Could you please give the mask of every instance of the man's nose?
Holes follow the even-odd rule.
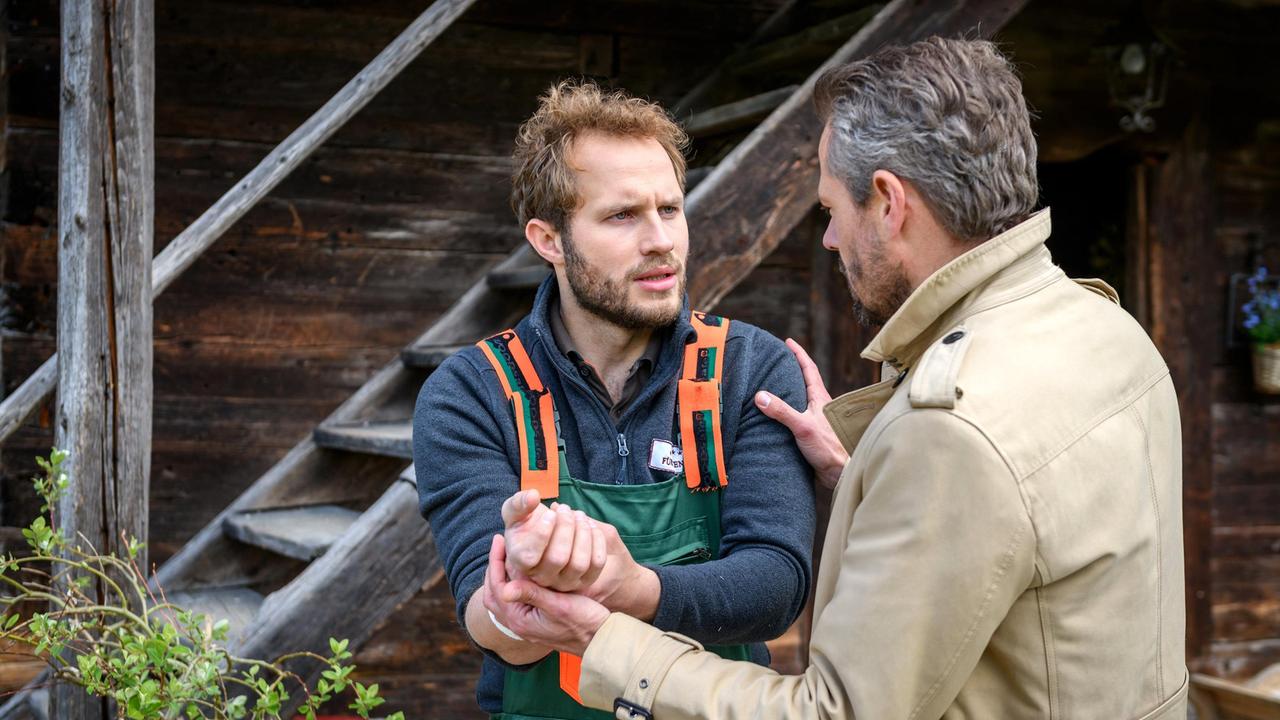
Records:
[[[833,222],[829,222],[823,236],[822,243],[824,248],[835,253],[839,251],[839,243]]]
[[[649,217],[643,232],[641,243],[642,252],[649,254],[665,254],[672,251],[675,244],[670,227],[656,213]]]

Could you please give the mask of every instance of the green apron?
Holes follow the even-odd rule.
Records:
[[[720,540],[720,492],[699,492],[688,489],[683,473],[660,483],[636,485],[597,484],[576,479],[568,473],[566,460],[561,450],[559,496],[555,500],[615,526],[636,562],[654,565],[679,565],[700,563],[718,557]],[[614,713],[585,708],[560,688],[559,654],[554,652],[527,671],[506,670],[503,697],[503,712],[493,716],[494,720],[612,720]],[[749,660],[748,645],[728,646],[706,646],[710,650],[728,659]]]

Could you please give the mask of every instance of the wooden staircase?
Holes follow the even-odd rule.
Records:
[[[443,574],[428,525],[419,514],[412,455],[411,417],[418,390],[431,372],[453,353],[515,322],[529,311],[533,290],[548,276],[547,266],[523,243],[466,292],[441,318],[363,386],[161,567],[155,581],[173,600],[205,614],[231,621],[231,651],[238,655],[268,658],[299,649],[326,652],[329,637],[345,637],[358,648],[383,620],[418,591],[442,581]],[[906,42],[933,34],[990,36],[1020,9],[1025,0],[946,2],[895,0],[886,6],[860,7],[848,12],[849,1],[790,2],[771,18],[752,41],[717,68],[674,108],[695,140],[696,166],[690,169],[687,208],[692,243],[701,261],[690,270],[689,291],[697,306],[709,309],[782,241],[815,204],[819,124],[812,110],[812,89],[817,70],[861,56],[890,41]],[[0,709],[0,717],[29,717],[33,708],[25,692]],[[795,26],[808,17],[813,25]]]

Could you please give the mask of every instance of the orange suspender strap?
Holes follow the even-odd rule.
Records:
[[[559,483],[559,457],[552,396],[544,387],[521,341],[513,330],[507,330],[477,343],[495,370],[514,412],[518,437],[521,490],[536,489],[542,499],[558,497]]]
[[[727,485],[721,429],[721,387],[725,347],[729,326],[729,319],[694,311],[690,320],[698,335],[695,342],[686,346],[682,375],[678,388],[679,425],[686,483],[691,490],[710,491]]]

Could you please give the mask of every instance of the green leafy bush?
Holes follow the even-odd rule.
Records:
[[[364,719],[383,702],[376,684],[366,686],[350,680],[352,655],[345,640],[331,639],[329,657],[309,652],[290,653],[269,662],[233,656],[225,648],[230,624],[224,619],[214,621],[168,602],[161,591],[153,593],[136,561],[143,544],[132,538],[126,542],[128,558],[99,554],[83,536],[74,543],[56,529],[52,509],[69,484],[62,466],[68,454],[55,448],[49,457],[36,459],[43,473],[33,483],[43,502],[40,515],[22,533],[31,552],[20,557],[10,554],[0,559],[0,581],[8,592],[1,598],[0,638],[32,647],[33,653],[48,662],[54,679],[80,686],[91,694],[113,700],[119,717],[134,720],[195,718],[278,720],[293,691],[304,694],[297,713],[314,720],[317,709],[351,686],[356,697],[349,707]],[[324,668],[314,690],[285,663],[316,662]],[[25,616],[20,608],[34,603],[48,609]],[[98,600],[96,584],[105,590],[106,601]],[[386,720],[404,720],[399,711]]]

